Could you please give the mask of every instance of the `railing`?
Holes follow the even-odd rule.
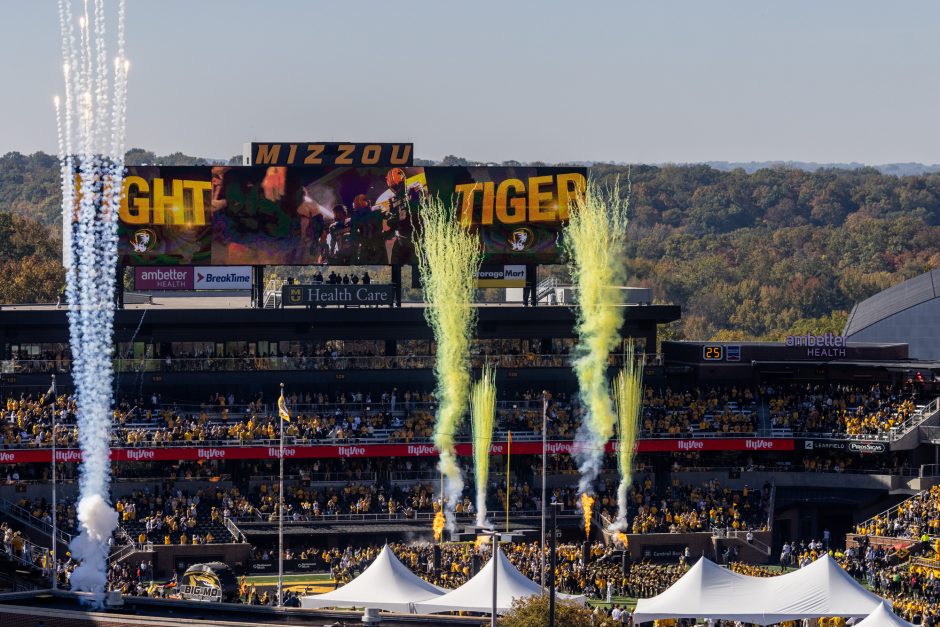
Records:
[[[165,373],[185,372],[300,371],[430,369],[434,367],[435,355],[363,356],[269,356],[177,358],[169,357],[118,358],[113,360],[114,372],[138,373],[143,372]],[[487,364],[503,369],[513,369],[535,367],[570,368],[573,357],[568,354],[530,354],[471,355],[471,366],[478,369]],[[11,359],[0,361],[0,372],[7,374],[59,374],[71,372],[71,361],[67,359],[54,360],[50,359],[24,360]],[[609,357],[609,367],[623,366],[623,356],[614,354]],[[647,364],[661,363],[661,355],[647,355]]]
[[[369,471],[342,470],[334,472],[323,472],[300,474],[284,474],[284,481],[308,481],[311,483],[334,483],[359,482],[374,483],[378,481],[378,473]],[[254,482],[273,482],[279,480],[279,475],[252,475],[250,479]]]
[[[549,305],[553,305],[557,304],[556,289],[559,285],[558,278],[551,276],[540,281],[536,288],[536,302],[545,302]]]
[[[940,568],[940,560],[921,557],[917,557],[911,556],[910,562],[912,566],[919,566],[936,570]]]
[[[749,541],[747,538],[749,531],[744,531],[732,530],[724,528],[713,528],[712,533],[713,537],[721,539],[734,539],[750,546],[770,557],[772,551],[771,547],[765,543],[753,537]]]
[[[924,406],[918,407],[913,414],[902,423],[894,427],[890,430],[891,440],[896,440],[909,432],[940,411],[940,396]]]
[[[332,514],[324,513],[317,515],[302,515],[296,520],[291,516],[284,516],[284,525],[296,524],[323,523],[327,524],[361,522],[416,521],[422,521],[433,522],[436,513],[429,511],[415,511],[407,515],[403,512],[385,513],[365,513],[361,514],[337,513]],[[257,518],[248,516],[234,517],[233,522],[237,525],[257,525],[261,523],[276,523],[278,518],[276,514],[268,513],[261,520]],[[539,518],[542,510],[510,510],[510,518]],[[461,512],[455,514],[456,521],[469,522],[475,520],[476,514],[472,513]],[[505,520],[506,510],[488,510],[488,517],[493,520]],[[580,518],[580,514],[575,510],[558,513],[561,518]]]
[[[130,442],[123,438],[112,436],[111,444],[112,448],[141,448],[252,447],[275,447],[279,445],[280,439],[198,439],[155,442],[146,438],[138,441]],[[285,446],[298,445],[310,445],[385,444],[432,444],[433,440],[431,436],[395,437],[388,433],[377,433],[371,436],[316,436],[308,438],[299,436],[284,436]],[[684,434],[641,433],[640,440],[672,440],[742,439],[760,438],[755,432],[722,433],[718,432],[697,432]],[[520,431],[512,430],[513,443],[541,441],[541,431]],[[9,450],[39,450],[52,448],[48,443],[37,445],[33,443],[27,445],[0,443],[0,449]],[[549,442],[571,442],[574,435],[566,434],[561,435],[549,433]],[[508,430],[500,429],[494,432],[494,442],[506,441]],[[456,435],[458,444],[471,442],[470,434],[462,431]],[[144,429],[131,429],[135,431],[142,430],[147,434],[159,431],[163,432],[163,428],[152,427]],[[76,447],[77,443],[71,441],[67,444],[59,444],[59,449]],[[856,439],[856,436],[844,436],[830,436],[836,440]],[[815,434],[805,434],[815,439],[824,439]]]
[[[236,542],[247,543],[248,541],[244,533],[241,531],[230,517],[225,517],[223,520],[225,528],[228,530],[232,537]]]
[[[51,553],[50,549],[32,543],[24,539],[23,548],[19,551],[14,550],[12,543],[3,543],[2,546],[5,554],[17,563],[33,568],[41,568],[44,572],[51,567]]]
[[[881,512],[860,523],[857,525],[867,527],[871,525],[876,518],[882,520],[887,521],[891,520],[891,515],[897,513],[903,505],[904,507],[916,499],[921,499],[928,490],[923,490],[907,499],[906,499],[888,509]]]
[[[139,550],[137,544],[126,531],[123,526],[119,525],[112,536],[123,541],[121,545],[110,553],[107,560],[109,564],[114,564],[119,563]]]
[[[775,504],[776,490],[775,479],[772,479],[770,493],[768,501],[768,510],[767,529],[772,531],[773,524]]]
[[[14,518],[20,522],[33,528],[51,537],[53,529],[51,524],[33,516],[31,512],[5,499],[0,499],[0,511]],[[72,540],[73,536],[57,528],[57,538],[60,543],[69,544]]]
[[[282,287],[285,283],[284,279],[273,276],[268,278],[265,285],[263,298],[264,300],[263,305],[265,309],[276,308],[280,305],[280,300],[282,291]]]
[[[389,472],[389,479],[391,483],[402,482],[412,482],[435,481],[440,478],[440,474],[439,470],[429,469],[427,470],[395,471]]]
[[[935,477],[940,476],[940,464],[926,464],[921,466],[915,471],[917,472],[916,476],[920,478],[931,477]]]

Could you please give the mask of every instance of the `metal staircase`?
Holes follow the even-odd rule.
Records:
[[[52,536],[52,525],[34,516],[27,510],[8,500],[0,498],[0,512],[20,524],[48,537]],[[67,545],[72,541],[73,536],[58,528],[56,537],[59,543]]]
[[[282,286],[286,283],[283,279],[273,276],[268,278],[265,284],[263,298],[263,309],[276,309],[281,307]]]
[[[536,288],[536,302],[551,305],[558,305],[556,293],[556,289],[560,284],[557,278],[553,276],[544,279],[539,282]]]

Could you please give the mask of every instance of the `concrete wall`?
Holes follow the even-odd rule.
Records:
[[[227,564],[237,573],[241,573],[247,566],[251,551],[249,544],[232,544],[184,545],[154,545],[152,554],[145,554],[139,553],[129,558],[130,562],[146,559],[153,562],[157,578],[170,577],[177,567],[177,561],[184,560],[189,564],[207,561],[221,561]]]
[[[903,476],[845,473],[783,472],[768,472],[764,471],[742,472],[739,478],[729,478],[727,472],[704,471],[675,473],[672,475],[684,484],[697,485],[717,478],[725,488],[738,489],[748,486],[753,489],[760,489],[766,483],[776,483],[776,487],[804,487],[846,489],[868,489],[889,490],[907,487]]]

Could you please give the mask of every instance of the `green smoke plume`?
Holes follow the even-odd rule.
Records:
[[[632,341],[628,343],[626,362],[614,382],[613,392],[618,422],[618,442],[617,457],[620,480],[617,493],[618,513],[615,525],[621,532],[627,528],[627,494],[632,481],[632,465],[643,398],[643,371],[645,364],[644,357],[638,361],[633,358],[634,346]]]
[[[496,412],[496,399],[495,370],[488,366],[484,366],[480,379],[473,384],[470,397],[471,421],[473,433],[473,450],[476,491],[477,525],[483,526],[487,525],[486,492],[488,481],[490,456],[489,452],[492,441]]]
[[[576,328],[578,335],[574,365],[584,417],[575,438],[574,454],[581,475],[579,487],[581,494],[593,494],[592,484],[601,470],[605,445],[613,435],[615,417],[609,390],[607,371],[609,355],[619,344],[624,315],[620,290],[614,289],[623,285],[626,273],[624,265],[628,201],[621,199],[619,185],[603,190],[594,182],[590,182],[584,195],[576,198],[564,236],[564,245],[569,258],[570,271],[577,291]]]
[[[454,529],[453,511],[465,485],[457,461],[454,440],[467,406],[470,386],[469,354],[476,314],[472,304],[477,275],[482,261],[479,239],[456,219],[457,209],[436,198],[424,198],[419,209],[420,222],[415,244],[426,307],[425,316],[432,329],[437,346],[434,369],[436,380],[436,396],[439,402],[433,437],[440,454],[439,467],[445,479],[446,511],[449,528]]]

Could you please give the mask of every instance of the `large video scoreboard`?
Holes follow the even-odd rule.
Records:
[[[252,166],[127,167],[119,217],[119,263],[126,266],[235,266],[258,265],[393,265],[414,263],[414,231],[420,228],[417,208],[424,197],[437,197],[453,206],[453,217],[478,233],[486,264],[549,264],[561,261],[560,237],[572,203],[586,188],[586,169],[574,167],[428,167],[406,165],[366,166],[330,166],[256,165]],[[283,146],[271,161],[283,163]]]

